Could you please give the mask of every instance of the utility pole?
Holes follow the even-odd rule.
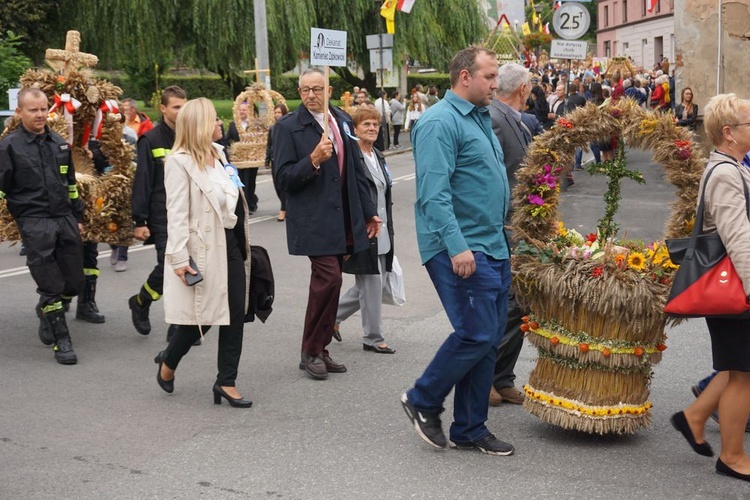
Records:
[[[263,69],[268,70],[263,76],[264,83],[267,89],[271,89],[270,68],[268,46],[268,37],[266,13],[266,0],[254,0],[254,17],[255,37],[256,53],[257,59],[256,70]]]

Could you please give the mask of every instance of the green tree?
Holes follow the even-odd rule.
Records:
[[[7,91],[18,84],[20,75],[28,68],[32,65],[31,60],[20,52],[21,42],[21,37],[8,30],[4,36],[0,35],[0,61],[3,61],[0,65],[0,109],[7,109],[9,105]]]
[[[133,78],[153,88],[158,74],[154,68],[165,69],[171,64],[210,70],[219,74],[238,93],[248,79],[241,72],[254,66],[255,44],[253,2],[246,0],[74,0],[62,0],[66,12],[70,12],[73,25],[82,32],[82,49],[97,54],[103,68],[122,68]],[[365,41],[366,35],[386,30],[383,20],[379,13],[380,3],[369,0],[349,0],[344,7],[321,0],[266,0],[271,72],[277,75],[293,68],[308,53],[310,42],[310,26],[348,31],[349,58],[361,68],[369,69],[369,55]],[[461,0],[436,0],[429,2],[417,2],[411,14],[397,13],[394,60],[415,59],[440,69],[445,69],[452,55],[459,49],[482,40],[486,30],[478,3]],[[374,90],[375,76],[366,71],[364,80],[360,80],[346,68],[336,68],[339,74],[353,84],[362,84]]]
[[[60,16],[59,0],[3,0],[0,4],[0,33],[11,31],[24,40],[22,44],[17,49],[39,65],[44,61],[44,53],[53,41],[57,40],[65,25],[66,19]]]

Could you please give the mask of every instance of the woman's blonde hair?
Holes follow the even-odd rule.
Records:
[[[750,101],[745,100],[740,98],[734,93],[716,95],[709,100],[704,109],[704,130],[714,146],[719,146],[724,141],[723,128],[726,126],[735,126],[739,124],[741,110],[750,107]]]
[[[189,154],[201,169],[205,169],[208,160],[220,159],[212,144],[216,125],[217,115],[214,107],[210,100],[203,97],[190,100],[181,108],[178,114],[175,127],[175,141],[173,147],[174,151],[180,150]]]

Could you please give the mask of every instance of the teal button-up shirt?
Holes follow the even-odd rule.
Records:
[[[504,228],[504,221],[510,202],[510,193],[501,145],[492,130],[490,115],[486,107],[478,107],[448,90],[445,98],[430,108],[415,124],[412,140],[416,169],[416,187],[415,218],[418,244],[423,264],[445,249],[451,257],[468,249],[484,253],[496,259],[508,259],[510,255],[509,247]]]

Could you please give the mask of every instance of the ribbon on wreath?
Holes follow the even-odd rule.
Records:
[[[55,94],[54,97],[54,104],[49,111],[49,115],[51,115],[62,108],[65,120],[67,124],[68,132],[68,137],[67,141],[72,147],[74,138],[73,116],[76,110],[81,107],[81,102],[74,98],[68,92],[61,95]]]
[[[119,107],[117,101],[113,99],[108,99],[101,103],[98,109],[93,123],[93,127],[87,125],[84,131],[84,139],[83,144],[87,143],[93,128],[94,132],[94,138],[97,140],[101,140],[104,122],[107,114],[112,113],[115,117],[116,121],[120,119],[119,112]]]

